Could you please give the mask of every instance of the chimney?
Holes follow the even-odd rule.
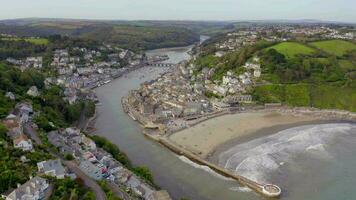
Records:
[[[34,177],[32,175],[29,176],[30,180]]]
[[[21,186],[18,182],[17,184],[17,188],[19,188]]]

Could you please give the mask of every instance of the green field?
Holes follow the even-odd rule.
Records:
[[[285,84],[267,85],[259,86],[254,89],[253,95],[256,100],[261,103],[283,103],[290,106],[310,106],[322,109],[338,109],[351,111],[356,113],[356,96],[355,89],[351,87],[346,87],[333,85],[329,84],[317,85],[312,85],[304,84],[298,83],[300,84]]]
[[[49,39],[43,38],[2,38],[2,40],[13,40],[15,41],[24,40],[28,42],[32,43],[36,45],[47,45],[49,41],[47,40]]]
[[[325,41],[313,42],[309,44],[319,49],[333,55],[340,56],[344,55],[347,51],[354,50],[356,50],[356,45],[350,42],[341,40],[327,40],[329,41]]]
[[[314,53],[315,51],[315,50],[302,44],[295,42],[283,42],[268,48],[269,49],[274,49],[288,58],[292,58],[299,54],[306,55],[310,55]]]
[[[342,69],[346,71],[356,70],[356,63],[351,62],[353,61],[345,60],[339,60],[338,63],[341,68]]]
[[[47,40],[49,39],[41,38],[27,38],[29,39],[25,39],[25,41],[30,42],[37,45],[47,45],[49,41]]]

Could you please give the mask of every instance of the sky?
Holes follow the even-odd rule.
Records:
[[[131,20],[232,20],[262,20],[285,19],[311,19],[350,22],[356,22],[356,0],[0,0],[0,19],[27,18],[31,17],[48,18],[98,19]]]

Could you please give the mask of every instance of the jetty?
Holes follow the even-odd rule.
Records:
[[[275,198],[280,197],[282,191],[280,187],[276,185],[272,184],[261,184],[242,176],[233,173],[225,169],[207,161],[177,145],[172,142],[167,138],[163,136],[154,135],[144,132],[144,134],[146,137],[159,143],[178,155],[184,156],[196,163],[208,167],[217,173],[225,177],[230,178],[237,181],[241,184],[246,186],[259,193],[266,197]]]

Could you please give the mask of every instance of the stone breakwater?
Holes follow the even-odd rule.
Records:
[[[237,181],[241,184],[248,187],[257,192],[267,197],[275,198],[280,196],[282,191],[280,187],[276,185],[272,184],[264,184],[258,183],[247,178],[236,174],[229,171],[225,169],[211,163],[203,159],[184,149],[173,143],[163,136],[154,136],[150,134],[144,132],[144,135],[150,139],[159,143],[170,150],[178,155],[183,156],[200,165],[208,167],[217,173],[225,177],[230,178]]]

